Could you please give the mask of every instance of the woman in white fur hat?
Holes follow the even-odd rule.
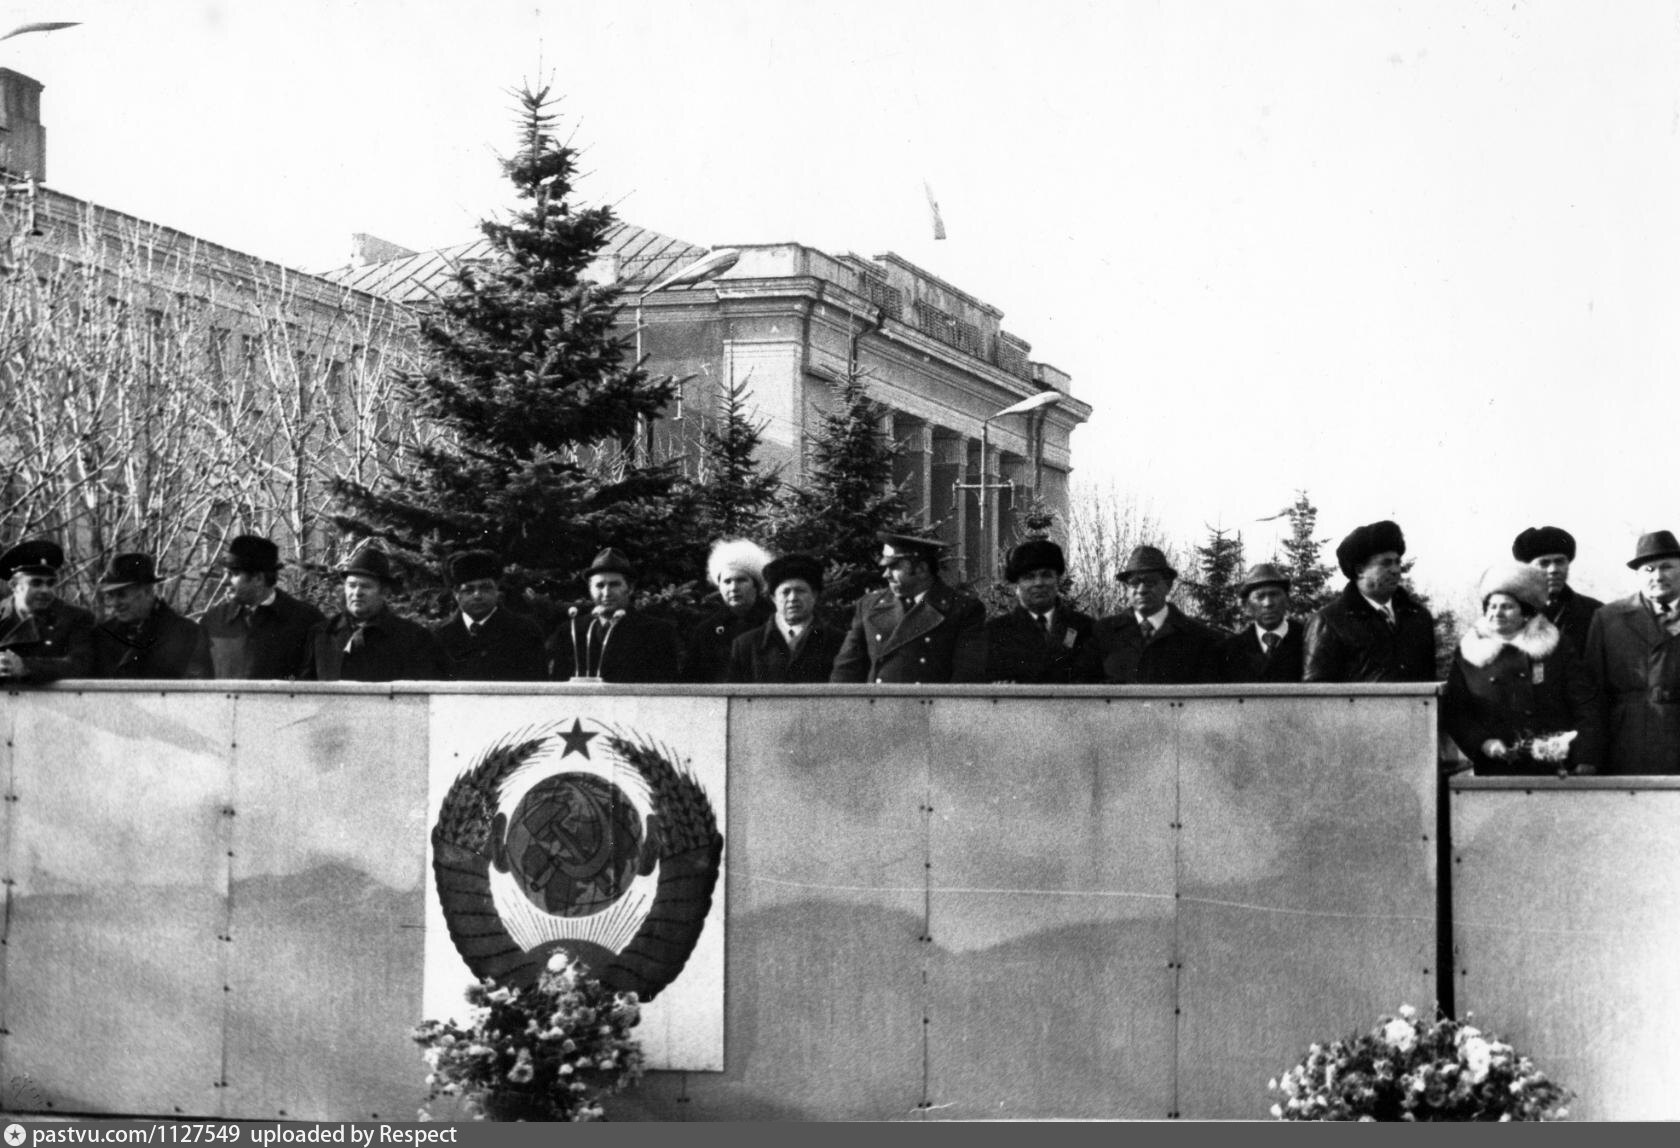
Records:
[[[1570,646],[1560,643],[1559,631],[1542,613],[1548,598],[1544,573],[1528,565],[1512,562],[1489,568],[1479,586],[1482,613],[1461,640],[1443,702],[1446,729],[1480,774],[1534,775],[1595,772],[1601,758],[1594,685]]]
[[[722,605],[709,614],[691,631],[687,645],[682,680],[691,683],[722,683],[727,682],[731,647],[737,636],[761,627],[774,611],[764,594],[763,571],[771,556],[761,547],[745,538],[715,541],[711,549],[707,568],[708,581],[717,589]]]

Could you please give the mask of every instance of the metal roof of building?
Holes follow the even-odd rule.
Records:
[[[458,269],[465,264],[490,261],[494,251],[489,239],[482,238],[467,243],[357,266],[347,266],[320,273],[324,278],[397,302],[408,304],[424,303],[446,293]],[[619,222],[612,225],[597,259],[616,263],[615,284],[623,286],[654,282],[707,253],[709,249],[628,223]]]

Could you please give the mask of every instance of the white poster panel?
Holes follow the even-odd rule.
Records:
[[[727,698],[672,695],[621,696],[578,689],[559,694],[480,696],[438,694],[431,697],[424,1009],[426,1018],[464,1017],[464,990],[478,977],[531,978],[557,948],[580,956],[610,985],[636,989],[645,1003],[637,1033],[650,1069],[723,1071],[723,1057],[726,740]]]

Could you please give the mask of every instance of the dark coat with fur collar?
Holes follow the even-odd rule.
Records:
[[[835,683],[934,684],[983,681],[985,669],[984,608],[977,598],[936,580],[908,613],[903,613],[893,591],[883,590],[864,596],[858,603],[829,680]]]
[[[1354,582],[1348,581],[1340,597],[1313,614],[1305,627],[1305,682],[1347,683],[1424,682],[1436,680],[1433,618],[1429,611],[1402,589],[1396,590],[1391,602],[1397,625],[1391,630],[1382,614],[1365,599]]]
[[[1603,755],[1595,685],[1572,649],[1548,620],[1537,615],[1507,641],[1487,632],[1480,621],[1462,639],[1449,677],[1443,705],[1444,726],[1479,774],[1553,774],[1559,765],[1525,759],[1490,759],[1481,751],[1485,742],[1496,739],[1511,747],[1523,739],[1575,730],[1567,764],[1601,766]]]
[[[1588,634],[1585,660],[1600,689],[1599,703],[1606,744],[1605,772],[1620,774],[1680,774],[1680,636],[1670,635],[1654,618],[1644,598],[1637,594],[1603,605],[1595,615]]]

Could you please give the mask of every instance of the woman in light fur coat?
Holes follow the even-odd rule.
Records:
[[[1597,728],[1596,689],[1581,662],[1542,612],[1548,598],[1544,573],[1526,564],[1506,563],[1485,572],[1478,590],[1483,611],[1461,641],[1448,682],[1443,712],[1447,730],[1479,774],[1536,775],[1596,772],[1601,760],[1601,733]],[[1565,761],[1536,760],[1536,741],[1573,731]]]

